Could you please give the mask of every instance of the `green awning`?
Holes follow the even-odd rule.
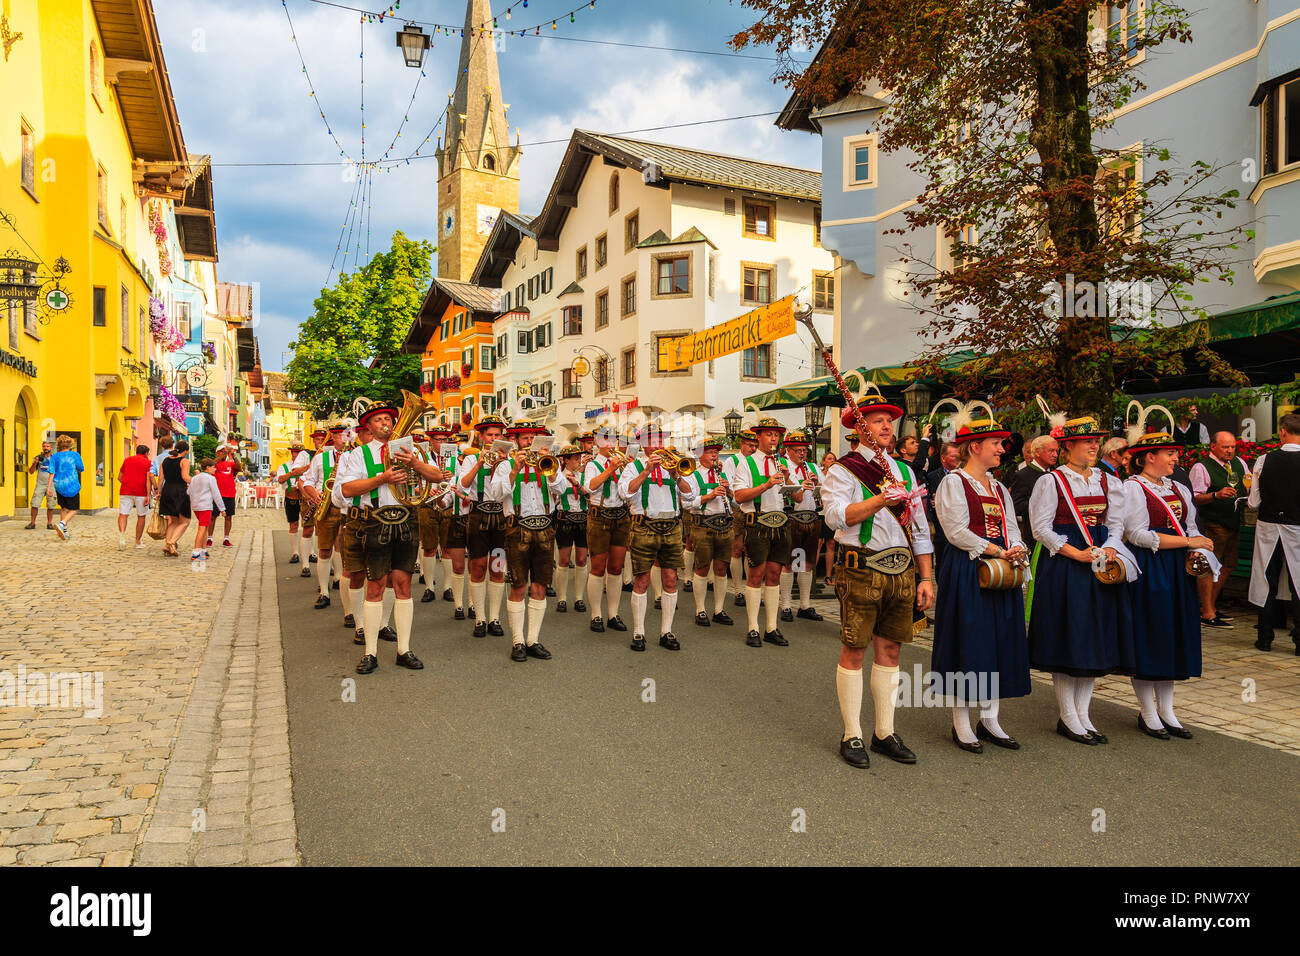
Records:
[[[776,410],[802,407],[808,405],[823,405],[843,407],[844,401],[832,376],[828,375],[808,379],[745,398],[746,406],[752,404],[761,410]],[[884,393],[899,392],[915,380],[913,367],[904,365],[872,367],[860,367],[844,372],[845,383],[855,391],[861,388],[864,379],[876,385]],[[961,365],[978,357],[978,352],[963,351],[954,354],[944,361],[944,366],[950,368]]]
[[[1212,343],[1300,329],[1300,292],[1271,297],[1261,302],[1216,314],[1208,323],[1209,331],[1208,341]]]

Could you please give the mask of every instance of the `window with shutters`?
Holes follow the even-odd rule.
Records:
[[[764,344],[742,351],[742,378],[751,379],[774,380],[772,365],[772,344]]]
[[[834,311],[834,272],[813,272],[813,308],[820,311]]]
[[[653,281],[652,290],[652,299],[668,297],[672,298],[689,297],[691,293],[691,272],[692,256],[688,254],[652,256]]]
[[[598,293],[595,300],[596,322],[596,329],[601,329],[607,327],[609,323],[609,293],[607,288]]]
[[[484,414],[494,414],[498,406],[496,396],[486,394],[480,397],[480,405],[481,409]]]
[[[97,222],[107,234],[111,235],[108,208],[108,177],[105,169],[101,164],[97,169]]]
[[[562,336],[582,335],[582,309],[581,305],[565,307],[562,311]]]
[[[192,306],[190,302],[184,301],[175,303],[177,326],[186,341],[190,340],[193,332],[192,325]]]
[[[532,342],[533,338],[531,330],[520,330],[517,334],[517,353],[521,355],[533,352]]]
[[[474,369],[474,350],[472,347],[462,350],[461,357],[462,370],[461,374],[466,375],[472,373]]]
[[[773,203],[750,199],[744,199],[743,204],[743,235],[748,238],[755,238],[769,240],[774,239],[774,229],[775,207]]]
[[[595,268],[598,270],[607,264],[608,256],[608,245],[607,234],[602,234],[596,238],[594,245]]]
[[[514,298],[514,303],[517,310],[525,309],[525,283],[520,283],[516,288]]]
[[[561,397],[565,399],[578,399],[582,398],[581,382],[574,374],[572,369],[567,368],[562,370],[562,390]]]
[[[492,345],[484,344],[479,345],[480,367],[481,371],[493,371],[496,367],[496,362],[494,349]]]
[[[540,294],[548,294],[551,290],[553,286],[553,267],[549,267],[540,274]]]
[[[631,213],[625,218],[625,252],[629,252],[636,247],[640,240],[639,235],[639,210]]]
[[[585,245],[577,250],[575,257],[575,280],[583,280],[587,274],[587,248]]]
[[[595,389],[597,396],[611,390],[613,384],[614,366],[612,358],[606,359],[601,358],[596,360],[594,371]]]
[[[535,331],[534,341],[537,349],[545,348],[553,344],[553,332],[552,323],[548,322],[537,327]]]
[[[34,198],[36,198],[35,186],[35,140],[33,128],[20,118],[21,154],[20,177],[22,187]]]
[[[636,380],[636,351],[635,347],[631,347],[622,351],[622,387],[634,385]]]
[[[746,304],[759,305],[768,304],[773,300],[775,285],[775,267],[768,264],[742,263],[742,301]]]
[[[1300,77],[1284,83],[1276,83],[1268,90],[1260,104],[1262,171],[1263,175],[1269,175],[1300,163]]]
[[[617,170],[610,174],[609,189],[609,214],[612,215],[619,209],[620,191],[619,177]]]
[[[690,366],[683,368],[671,369],[667,366],[673,341],[692,334],[690,329],[674,329],[652,334],[651,378],[668,376],[681,377],[688,377],[693,375],[694,369]]]
[[[131,351],[130,330],[131,321],[130,302],[130,294],[128,288],[124,285],[120,285],[120,311],[121,345],[124,350]]]
[[[532,277],[528,279],[528,300],[531,302],[537,298],[537,277]]]
[[[822,209],[820,205],[815,205],[813,212],[813,222],[814,244],[820,247],[821,243]]]
[[[621,285],[621,318],[626,318],[636,313],[637,303],[636,276],[634,274],[623,278]]]
[[[507,291],[504,295],[501,306],[501,312],[507,312],[511,311],[511,293]]]

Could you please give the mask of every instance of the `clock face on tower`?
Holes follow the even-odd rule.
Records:
[[[445,217],[443,225],[444,235],[450,235],[454,226],[454,213],[448,212]]]

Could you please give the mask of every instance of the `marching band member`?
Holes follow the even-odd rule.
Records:
[[[418,510],[422,556],[421,566],[426,588],[420,599],[421,603],[431,603],[436,597],[434,568],[440,563],[443,571],[444,599],[450,601],[454,599],[451,590],[452,561],[441,544],[448,535],[448,528],[452,515],[451,498],[445,493],[435,498],[431,496]],[[441,444],[450,443],[455,433],[450,427],[439,424],[427,430],[429,459],[445,469],[455,472],[457,455],[453,453],[444,459],[441,453]]]
[[[344,516],[339,535],[339,548],[344,580],[340,589],[346,591],[345,607],[349,609],[344,619],[345,626],[355,629],[353,644],[360,646],[365,644],[363,617],[366,587],[364,541],[361,531],[362,519],[360,512],[352,515],[351,500],[342,495],[341,475],[350,468],[350,459],[357,454],[360,446],[368,443],[372,437],[367,425],[360,423],[354,428],[355,448],[340,455],[334,488],[335,503],[340,505]],[[379,639],[389,641],[396,641],[396,632],[390,628],[380,628]]]
[[[310,577],[307,556],[307,546],[300,534],[300,490],[299,479],[310,466],[310,458],[305,451],[303,443],[295,439],[289,445],[289,459],[277,469],[275,477],[277,482],[285,486],[285,513],[288,521],[291,552],[289,563],[302,563],[301,576]]]
[[[622,589],[622,579],[631,527],[631,517],[627,503],[619,488],[619,469],[627,460],[617,452],[617,435],[610,426],[602,426],[595,434],[596,453],[583,472],[583,480],[589,495],[587,536],[590,568],[587,586],[587,595],[591,613],[590,631],[604,633],[607,624],[612,630],[626,631],[627,627],[618,615]],[[602,589],[610,615],[608,620],[602,620]]]
[[[1058,441],[1067,461],[1035,484],[1028,507],[1033,535],[1043,548],[1036,567],[1029,626],[1030,667],[1051,673],[1060,711],[1056,733],[1078,743],[1094,745],[1108,742],[1090,721],[1089,708],[1096,678],[1118,670],[1125,664],[1121,646],[1132,646],[1131,617],[1121,585],[1101,582],[1095,572],[1122,559],[1135,560],[1122,543],[1125,508],[1123,484],[1095,468],[1103,430],[1093,417],[1068,420]]]
[[[658,425],[651,423],[642,427],[637,438],[647,456],[644,461],[638,458],[623,469],[618,482],[620,493],[632,510],[631,544],[633,580],[632,604],[634,620],[633,638],[630,646],[633,651],[645,651],[645,619],[651,567],[657,562],[661,569],[663,585],[660,646],[676,652],[681,646],[672,631],[673,619],[677,601],[677,575],[683,564],[680,522],[682,507],[693,504],[694,494],[690,482],[663,465],[659,452],[667,446],[666,435]]]
[[[314,538],[315,512],[313,508],[301,509],[301,545],[307,551],[301,558],[304,564],[319,563],[316,551],[316,543]],[[303,453],[308,457],[309,466],[314,457],[319,455],[324,447],[328,438],[328,431],[324,426],[315,428],[311,435],[312,451]],[[303,495],[305,472],[297,478],[300,502]],[[310,577],[309,568],[304,565],[301,577]]]
[[[547,606],[546,591],[555,576],[555,523],[551,513],[553,500],[568,489],[568,480],[559,466],[553,475],[546,477],[537,465],[528,462],[530,448],[536,436],[549,434],[545,427],[521,420],[510,426],[506,433],[519,445],[510,460],[499,463],[493,475],[494,496],[504,504],[507,525],[505,548],[510,584],[507,606],[513,641],[511,660],[524,663],[528,657],[549,661],[552,655],[539,640],[543,617]]]
[[[478,611],[472,636],[482,638],[490,633],[494,636],[501,636],[505,633],[499,621],[500,604],[504,591],[505,561],[488,559],[505,555],[505,523],[504,506],[493,488],[492,478],[499,463],[491,451],[491,445],[505,434],[505,422],[497,415],[485,415],[474,425],[480,444],[479,453],[465,456],[460,463],[457,475],[460,492],[473,504],[466,529],[470,576],[469,589],[471,606]]]
[[[1168,433],[1147,433],[1129,446],[1133,464],[1141,472],[1124,482],[1125,510],[1125,536],[1133,548],[1141,576],[1127,588],[1133,618],[1134,656],[1132,683],[1140,708],[1138,727],[1149,736],[1166,741],[1172,736],[1188,739],[1193,735],[1182,727],[1173,711],[1174,682],[1201,675],[1201,624],[1197,580],[1185,570],[1190,549],[1214,549],[1213,540],[1199,534],[1191,489],[1171,479],[1181,448]],[[1217,561],[1206,559],[1214,574],[1222,573]]]
[[[399,453],[390,460],[385,451],[399,410],[390,404],[374,403],[359,418],[371,428],[372,440],[358,447],[346,461],[346,470],[337,476],[336,483],[342,483],[342,494],[351,498],[350,513],[360,522],[358,529],[362,537],[366,568],[366,599],[362,616],[366,652],[356,668],[358,674],[368,674],[377,669],[377,636],[383,619],[383,598],[385,587],[392,586],[395,595],[394,616],[397,644],[396,665],[414,670],[423,669],[423,664],[409,649],[414,606],[411,597],[411,581],[418,551],[418,520],[413,510],[398,503],[392,486],[405,484],[407,477],[401,466],[409,467],[427,480],[441,482],[448,474],[408,453]]]
[[[748,579],[745,564],[745,511],[736,507],[733,511],[733,547],[730,564],[729,589],[733,596],[734,607],[744,607],[746,603],[745,594]],[[748,429],[739,432],[739,451],[721,456],[723,471],[730,488],[734,489],[736,469],[740,461],[754,454],[758,446],[757,436],[752,430]]]
[[[346,425],[336,423],[328,427],[328,444],[313,458],[308,470],[303,477],[303,503],[314,520],[327,484],[335,475],[345,442]],[[331,559],[341,517],[331,501],[330,509],[321,518],[319,523],[317,576],[320,592],[314,606],[315,610],[330,607],[330,574],[332,563]]]
[[[459,480],[454,480],[440,502],[448,512],[448,520],[444,526],[440,546],[443,557],[444,573],[449,584],[443,595],[443,599],[454,604],[454,620],[465,620],[467,527],[472,506]],[[474,453],[474,446],[468,444],[468,437],[462,432],[457,432],[453,439],[458,448],[450,457],[447,467],[459,476],[461,462],[469,455]]]
[[[758,440],[758,452],[739,459],[730,485],[739,508],[744,514],[745,539],[744,547],[748,568],[745,604],[749,626],[745,644],[760,648],[765,641],[783,647],[788,645],[778,626],[779,582],[782,567],[790,561],[791,541],[788,517],[784,510],[784,488],[791,482],[788,462],[775,453],[785,429],[774,418],[764,418],[752,429]],[[761,638],[758,629],[759,602],[766,604],[766,628]]]
[[[837,695],[845,727],[839,753],[850,766],[865,770],[870,764],[860,725],[863,691],[862,668],[867,644],[873,643],[873,664],[870,681],[876,719],[870,749],[901,763],[916,763],[916,756],[903,742],[894,725],[900,646],[913,640],[914,608],[924,612],[933,602],[932,546],[924,508],[915,499],[923,491],[910,467],[864,444],[843,456],[826,472],[823,494],[825,520],[835,531],[836,551],[835,588],[840,605],[842,647],[836,673]],[[893,424],[904,412],[877,395],[860,399],[857,409],[863,420],[862,427],[882,449],[893,433]],[[855,411],[848,407],[841,418],[844,427],[854,427]]]
[[[1010,433],[993,421],[985,418],[960,426],[955,437],[962,467],[948,471],[937,486],[933,510],[949,544],[939,566],[931,671],[942,683],[943,696],[954,699],[952,736],[959,749],[981,754],[981,738],[1006,749],[1019,749],[1019,744],[1000,727],[998,713],[1000,699],[1029,695],[1031,688],[1021,586],[990,590],[979,586],[979,558],[1004,559],[1015,567],[1027,561],[1027,551],[1020,535],[1009,491],[993,476]],[[972,732],[968,706],[980,705],[980,721]]]
[[[556,541],[558,560],[556,571],[557,613],[566,613],[570,579],[573,580],[575,597],[574,610],[581,613],[588,609],[583,597],[586,592],[586,576],[588,559],[587,536],[588,497],[580,477],[582,453],[577,445],[569,444],[560,448],[559,457],[569,486],[557,497],[556,516]]]
[[[729,483],[718,462],[719,451],[723,446],[722,439],[710,438],[704,442],[692,480],[696,486],[695,506],[692,512],[692,546],[694,581],[693,593],[696,607],[695,624],[704,627],[711,626],[711,621],[724,625],[733,625],[733,621],[724,609],[727,592],[728,563],[733,549],[734,527],[729,498]],[[714,573],[716,582],[713,597],[714,611],[711,620],[705,609],[710,566]]]
[[[779,596],[780,620],[791,622],[795,616],[791,608],[792,588],[797,574],[800,596],[799,618],[822,622],[823,618],[813,607],[811,601],[812,582],[820,553],[823,525],[815,490],[824,482],[824,476],[816,464],[807,460],[811,442],[803,432],[795,431],[786,436],[784,443],[791,471],[791,480],[803,487],[793,495],[793,509],[789,514],[791,521],[791,561],[786,563],[781,571]]]

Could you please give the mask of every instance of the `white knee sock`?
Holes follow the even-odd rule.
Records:
[[[836,691],[844,725],[844,740],[862,736],[860,719],[863,697],[863,679],[861,669],[854,670],[838,665],[836,669]]]
[[[330,588],[330,575],[331,565],[329,561],[323,560],[318,560],[317,567],[317,579],[321,595],[328,597]]]
[[[340,596],[345,616],[349,615],[354,613],[352,597],[352,590],[348,581],[344,579],[340,575]]]
[[[661,599],[661,634],[671,633],[672,629],[674,616],[678,599],[678,592],[667,592],[665,591]]]
[[[759,614],[763,591],[762,587],[747,586],[745,590],[746,602],[746,611],[749,631],[757,631],[759,627]]]
[[[445,557],[440,559],[442,574],[442,585],[444,590],[453,587],[455,579],[452,562],[450,558]]]
[[[730,588],[733,593],[739,594],[747,585],[746,577],[744,567],[744,559],[740,557],[732,557],[730,564]]]
[[[811,608],[811,601],[812,585],[814,574],[812,570],[798,572],[797,577],[799,592],[799,605],[800,609]]]
[[[558,602],[567,602],[570,578],[572,569],[558,565],[555,569],[555,588]]]
[[[587,579],[586,586],[586,592],[590,615],[593,620],[602,616],[602,595],[606,588],[607,579],[608,575],[602,575],[590,574]]]
[[[1001,728],[998,719],[1000,701],[995,698],[982,704],[980,711],[980,723],[984,725],[985,729],[997,737],[1004,738],[1008,736]]]
[[[870,681],[873,700],[875,708],[875,736],[882,740],[894,733],[894,715],[899,677],[899,669],[897,665],[889,667],[873,663]]]
[[[526,645],[531,646],[538,643],[544,615],[547,608],[547,600],[543,598],[539,599],[530,597],[527,604],[528,610],[527,633]]]
[[[1089,731],[1096,729],[1090,720],[1089,713],[1090,704],[1095,684],[1095,678],[1089,677],[1085,678],[1077,677],[1074,679],[1075,689],[1075,707],[1079,722]]]
[[[607,572],[605,576],[605,591],[609,620],[618,616],[622,590],[622,573],[612,574]],[[624,567],[630,567],[630,563]]]
[[[697,615],[706,613],[707,583],[708,579],[707,576],[702,576],[696,573],[693,577],[693,596]]]
[[[725,605],[725,601],[728,593],[727,583],[725,579],[715,579],[713,596],[714,612],[716,614],[722,612]]]
[[[1148,728],[1159,729],[1162,725],[1157,709],[1156,696],[1156,686],[1154,682],[1132,678],[1131,682],[1140,710],[1143,721]]]
[[[399,655],[409,651],[413,617],[413,602],[411,598],[394,600],[394,624],[397,635],[397,651]]]
[[[1086,729],[1079,719],[1075,702],[1074,678],[1064,673],[1053,673],[1052,678],[1058,704],[1059,717],[1062,723],[1073,733],[1082,735],[1086,733]]]
[[[1174,681],[1167,680],[1155,682],[1155,694],[1160,718],[1165,726],[1178,728],[1182,726],[1175,716],[1173,711]]]
[[[392,588],[387,588],[384,593],[383,598],[383,608],[384,610],[382,627],[386,627],[390,626],[395,598],[395,594]]]
[[[358,587],[346,587],[349,593],[355,624],[359,627],[363,626],[363,615],[366,602],[365,597],[365,584]]]
[[[378,632],[382,626],[383,610],[382,601],[368,601],[364,601],[363,622],[366,655],[377,656],[378,638]]]
[[[778,588],[779,608],[783,610],[790,608],[794,581],[794,576],[793,572],[782,571],[780,576]]]
[[[650,573],[651,584],[654,594],[657,599],[662,598],[664,591],[662,581],[662,575],[661,568],[657,566],[652,566]]]
[[[454,607],[458,609],[463,609],[464,605],[464,589],[465,576],[463,572],[459,574],[451,572],[448,578],[453,595]]]
[[[633,582],[632,565],[630,561],[625,562],[622,574],[622,584],[629,584]]]
[[[581,600],[587,589],[588,569],[587,565],[577,565],[572,569],[574,588],[574,596],[575,602]]]
[[[517,600],[508,599],[506,603],[513,644],[523,644],[525,639],[525,617],[527,605],[523,599]]]
[[[490,612],[480,609],[480,614],[487,613],[489,622],[498,621],[501,604],[505,589],[504,581],[500,582],[494,582],[489,578],[487,584],[487,595]]]
[[[483,614],[486,606],[487,580],[486,579],[476,582],[471,579],[468,586],[470,605],[475,608],[479,614]]]
[[[630,600],[634,621],[633,632],[634,636],[639,635],[644,637],[645,631],[644,625],[647,605],[647,595],[644,593],[639,594],[634,591],[631,595]]]
[[[971,726],[969,710],[967,704],[957,704],[952,708],[953,726],[960,741],[967,744],[974,743],[978,740]]]
[[[300,532],[298,543],[298,549],[301,563],[305,565],[309,563],[310,549],[310,543],[312,539],[303,537]]]
[[[778,629],[778,615],[781,589],[779,585],[768,585],[763,587],[763,600],[765,607],[765,613],[766,631],[770,632]]]

